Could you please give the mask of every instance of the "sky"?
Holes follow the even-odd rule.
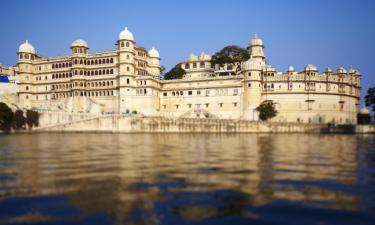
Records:
[[[187,1],[171,0],[148,1],[144,0],[101,0],[0,0],[0,63],[7,66],[14,65],[17,61],[16,53],[20,44],[27,40],[34,46],[39,54],[46,56],[70,55],[69,45],[76,39],[81,38],[87,41],[91,52],[109,50],[113,49],[119,33],[126,27],[133,33],[136,43],[148,49],[155,45],[161,56],[161,64],[169,69],[179,62],[185,60],[190,53],[200,54],[202,52],[213,54],[228,45],[238,45],[245,48],[255,32],[263,39],[267,61],[279,71],[286,71],[290,64],[300,71],[308,64],[315,64],[321,72],[327,67],[336,70],[340,65],[348,69],[351,65],[362,73],[362,98],[369,87],[375,86],[375,59],[375,1],[369,0],[259,0],[255,1],[249,0],[191,0]]]

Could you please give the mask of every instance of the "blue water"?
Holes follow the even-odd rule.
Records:
[[[355,224],[375,224],[375,135],[363,135],[259,134],[76,134],[22,134],[16,135],[0,136],[0,224],[183,224]]]

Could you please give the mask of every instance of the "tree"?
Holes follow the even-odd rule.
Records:
[[[235,45],[231,45],[225,47],[218,52],[215,53],[212,57],[212,63],[221,65],[226,63],[231,64],[248,60],[250,57],[248,50]]]
[[[370,108],[374,113],[375,109],[375,87],[371,87],[373,88],[369,88],[365,97],[365,103],[366,107],[370,107]],[[375,116],[374,117],[375,119]]]
[[[17,129],[24,129],[24,127],[26,123],[26,118],[25,118],[22,110],[18,109],[15,111],[14,118],[14,128]]]
[[[30,129],[32,129],[33,126],[38,126],[39,124],[39,113],[37,111],[31,110],[27,110],[26,115],[26,121]]]
[[[185,70],[181,68],[181,64],[177,64],[177,65],[173,67],[170,71],[165,74],[164,77],[165,80],[176,79],[182,79],[183,75],[187,73],[186,72]]]
[[[275,103],[271,100],[265,100],[267,101],[263,101],[256,109],[259,113],[259,118],[263,121],[267,121],[267,120],[272,118],[276,116],[278,112],[277,111],[275,107],[276,103]]]
[[[11,126],[13,122],[14,113],[12,111],[5,103],[1,102],[0,103],[0,130],[1,130],[6,133],[10,132]]]
[[[166,68],[163,66],[161,66],[160,69],[160,74],[163,74],[165,72]]]

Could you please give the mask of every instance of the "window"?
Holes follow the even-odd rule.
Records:
[[[165,92],[164,91],[163,96],[167,96],[167,92]]]
[[[28,90],[29,90],[29,86],[26,86],[25,89]]]
[[[219,107],[222,108],[223,107],[223,103],[219,103]]]
[[[197,68],[197,64],[195,63],[193,63],[193,68]]]
[[[124,42],[121,42],[121,47],[124,47]]]
[[[233,103],[234,107],[237,107],[237,102],[235,102]]]
[[[128,72],[130,71],[130,67],[128,67],[126,68]]]
[[[234,89],[233,95],[238,95],[238,89]]]
[[[129,42],[126,42],[126,47],[129,47],[130,46]]]
[[[192,91],[188,91],[188,95],[192,95]]]
[[[248,87],[251,87],[251,83],[248,83]]]
[[[179,106],[178,104],[174,105],[176,106],[176,110],[177,108],[178,110]]]
[[[197,92],[197,95],[200,95],[201,93],[201,91],[199,89]]]
[[[208,90],[205,91],[206,96],[209,96],[210,91]]]
[[[130,85],[130,79],[128,77],[126,81],[128,85],[129,83]]]
[[[185,65],[185,69],[189,69],[190,67],[190,66],[187,62]]]
[[[192,106],[192,104],[188,104],[188,107],[191,108]]]
[[[205,67],[205,63],[204,62],[200,62],[200,68],[204,68]]]
[[[205,105],[207,109],[209,107],[209,103],[207,103]]]

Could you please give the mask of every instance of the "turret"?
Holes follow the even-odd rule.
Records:
[[[119,58],[119,87],[120,85],[119,103],[120,113],[125,113],[126,111],[130,111],[134,110],[131,96],[135,94],[134,86],[136,82],[135,81],[135,43],[133,34],[129,31],[126,26],[123,31],[120,32],[119,37],[116,44],[117,46]]]
[[[160,63],[160,56],[158,51],[153,47],[148,52],[149,58],[150,56],[149,65],[149,73],[154,77],[159,78],[160,76],[160,68],[161,70]]]
[[[250,57],[247,61],[242,63],[242,69],[244,77],[244,94],[243,103],[244,119],[253,120],[258,120],[258,113],[255,109],[261,104],[262,82],[262,71],[266,64],[265,61],[265,57],[263,53],[263,47],[264,49],[263,41],[255,34],[251,40],[248,47],[249,51]]]
[[[36,52],[34,47],[26,40],[25,43],[21,44],[19,47],[18,55],[19,59],[18,63],[19,73],[19,97],[21,104],[22,102],[22,107],[26,108],[30,108],[32,107],[31,103],[33,99],[32,90],[33,87],[32,84],[34,82],[33,77],[33,62],[35,58]]]

